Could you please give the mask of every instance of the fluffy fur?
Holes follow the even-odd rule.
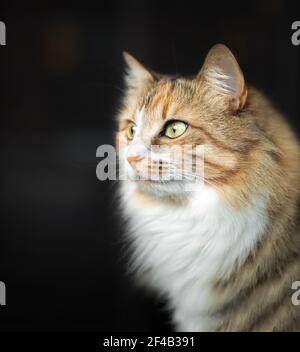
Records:
[[[123,212],[128,220],[128,233],[134,251],[132,265],[141,280],[167,299],[176,329],[180,331],[265,331],[300,330],[300,306],[293,305],[291,299],[293,281],[300,280],[299,182],[300,166],[300,151],[298,141],[282,116],[272,107],[264,96],[253,88],[246,86],[243,75],[232,53],[224,45],[217,45],[211,49],[198,75],[190,79],[163,76],[146,69],[129,54],[125,54],[128,70],[126,78],[127,90],[119,116],[119,130],[117,134],[121,170],[129,175],[132,180],[120,181],[120,191]],[[204,176],[198,175],[196,171],[188,173],[161,150],[153,154],[150,161],[146,158],[150,145],[176,146],[180,149],[185,145],[204,145]],[[178,138],[170,139],[160,134],[164,126],[171,119],[184,121],[188,126],[186,132]],[[165,180],[136,179],[153,168],[155,163],[159,162],[161,174],[173,170],[182,176],[182,180]],[[129,140],[126,131],[131,120],[137,125],[133,140]],[[187,191],[186,185],[196,181],[197,189]],[[192,156],[196,161],[201,158],[197,153]]]

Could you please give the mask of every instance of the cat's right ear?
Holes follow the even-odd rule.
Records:
[[[127,85],[128,88],[136,88],[140,87],[146,83],[150,81],[154,81],[156,78],[153,72],[152,72],[146,68],[131,55],[127,52],[123,52],[123,56],[125,60],[127,66],[126,69],[125,81]]]
[[[202,68],[197,77],[198,79],[206,81],[215,92],[225,97],[228,102],[229,109],[234,111],[243,108],[246,102],[247,96],[247,89],[242,71],[241,71],[240,67],[231,51],[223,44],[217,44],[209,51]]]

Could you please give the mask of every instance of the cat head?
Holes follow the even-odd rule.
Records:
[[[247,90],[243,74],[234,56],[226,46],[218,44],[210,50],[199,73],[193,78],[172,77],[160,74],[148,69],[127,53],[123,53],[128,68],[125,75],[126,91],[119,117],[119,129],[117,135],[117,142],[121,169],[140,190],[160,196],[181,194],[187,190],[186,186],[192,183],[206,183],[217,186],[226,181],[240,166],[241,161],[253,142],[251,132],[253,128],[251,119],[243,118],[243,112],[247,104]]]

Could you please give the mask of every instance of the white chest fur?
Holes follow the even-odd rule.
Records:
[[[210,331],[215,329],[220,322],[209,316],[208,311],[214,304],[211,293],[213,287],[212,283],[217,274],[221,275],[238,263],[242,263],[264,232],[267,220],[264,202],[257,197],[249,207],[236,211],[225,207],[214,190],[205,186],[199,191],[193,194],[188,205],[184,207],[176,207],[163,205],[153,206],[144,203],[132,196],[135,186],[130,182],[123,182],[121,188],[124,212],[129,221],[129,235],[133,239],[134,251],[134,264],[141,277],[146,278],[148,284],[166,297],[173,314],[173,318],[177,331]]]

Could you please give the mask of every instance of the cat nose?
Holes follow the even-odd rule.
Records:
[[[132,167],[134,167],[134,164],[138,161],[142,160],[143,158],[142,156],[136,155],[129,155],[128,157],[127,155],[127,160]]]

